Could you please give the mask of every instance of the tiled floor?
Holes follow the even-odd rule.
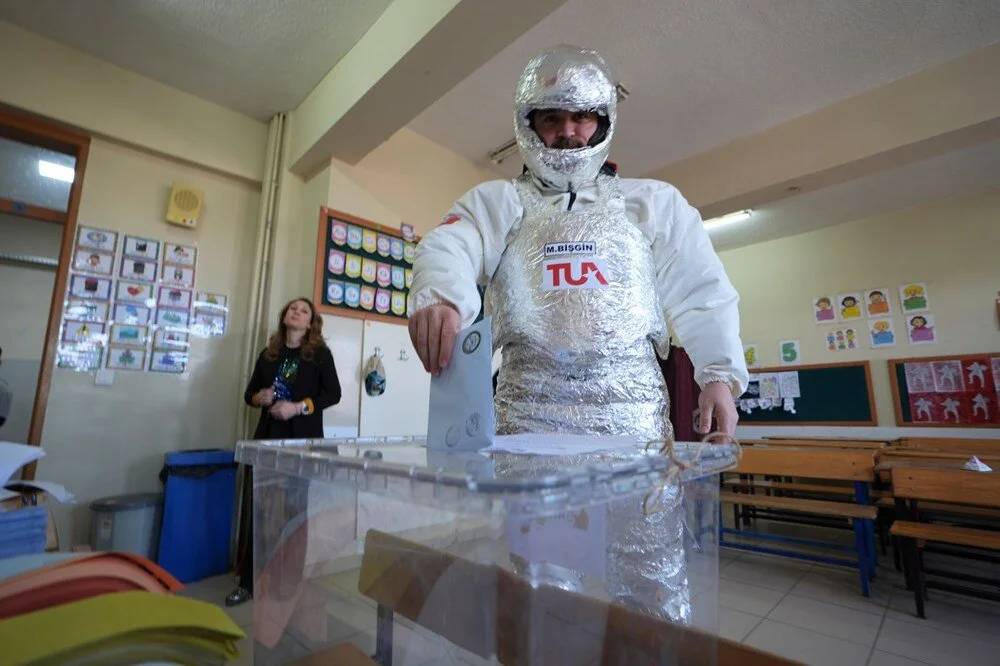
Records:
[[[815,666],[919,666],[925,663],[940,666],[1000,666],[1000,605],[933,591],[926,607],[927,620],[916,618],[911,593],[905,590],[900,575],[891,568],[891,561],[881,568],[870,598],[861,597],[856,574],[848,570],[723,549],[720,562],[720,633],[725,637]],[[233,585],[232,576],[220,576],[188,587],[184,594],[220,604]],[[226,611],[249,636],[241,642],[239,664],[251,664],[252,601]]]

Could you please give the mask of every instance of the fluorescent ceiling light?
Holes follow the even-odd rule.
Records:
[[[704,226],[707,230],[711,230],[746,220],[752,216],[753,209],[745,209],[704,221]]]
[[[70,183],[74,182],[75,172],[73,168],[43,160],[38,160],[38,173],[42,176]]]

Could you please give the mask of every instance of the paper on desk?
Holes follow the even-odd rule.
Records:
[[[975,456],[972,456],[963,466],[964,469],[972,471],[985,472],[991,472],[992,468],[984,463]]]
[[[521,454],[554,455],[572,455],[615,450],[639,450],[645,445],[634,437],[624,436],[607,436],[558,433],[526,433],[513,435],[503,435],[495,437],[493,444],[485,452],[501,452]]]
[[[459,332],[456,339],[450,363],[439,375],[431,379],[427,441],[429,449],[478,450],[492,443],[495,431],[491,366],[492,354],[491,318],[485,319]]]
[[[23,466],[37,460],[45,455],[44,451],[40,447],[4,441],[0,441],[0,484],[5,484]]]

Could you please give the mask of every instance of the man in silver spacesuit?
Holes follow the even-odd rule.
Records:
[[[653,347],[665,349],[671,337],[690,354],[701,390],[699,429],[708,432],[714,415],[718,430],[733,435],[737,418],[733,397],[742,394],[748,379],[739,336],[738,297],[712,247],[697,211],[669,184],[653,180],[620,178],[607,158],[616,127],[617,85],[604,59],[595,51],[562,45],[530,60],[516,87],[514,132],[526,168],[517,180],[484,182],[464,195],[418,246],[411,291],[410,336],[426,369],[434,374],[447,365],[457,330],[472,323],[481,308],[477,285],[485,286],[485,312],[493,317],[494,346],[503,350],[495,400],[497,433],[544,432],[632,435],[644,440],[672,439],[668,397]]]

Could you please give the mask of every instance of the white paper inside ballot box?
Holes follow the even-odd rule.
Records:
[[[556,585],[565,589],[578,589],[585,577],[593,577],[603,582],[606,574],[607,506],[596,506],[572,510],[562,514],[544,517],[512,515],[507,518],[506,534],[512,561],[519,573],[542,584]]]

